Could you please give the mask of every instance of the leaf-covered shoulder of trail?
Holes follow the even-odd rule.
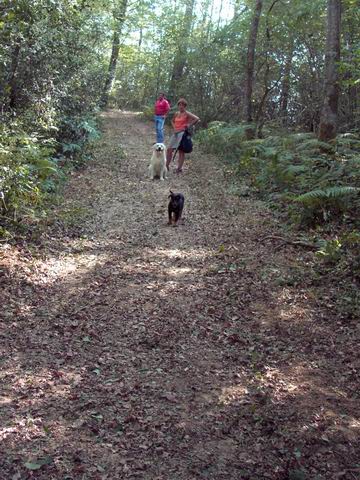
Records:
[[[316,277],[316,258],[309,240],[287,233],[264,203],[239,190],[233,176],[213,156],[195,151],[187,161],[183,177],[170,173],[167,183],[147,180],[147,167],[153,130],[135,115],[111,111],[104,115],[104,136],[98,145],[95,158],[86,169],[73,174],[61,206],[53,210],[54,223],[44,231],[37,243],[1,244],[2,263],[1,374],[0,478],[26,479],[30,478],[49,479],[79,478],[101,480],[113,478],[186,479],[352,479],[359,476],[360,423],[358,415],[359,391],[358,319],[334,308],[332,296]],[[185,221],[177,228],[166,227],[168,187],[185,194]]]
[[[322,288],[333,304],[336,316],[355,318],[360,317],[360,238],[359,223],[360,201],[360,156],[360,137],[354,133],[339,134],[331,143],[325,143],[318,140],[313,133],[290,133],[280,129],[268,129],[266,138],[250,140],[246,138],[246,125],[232,125],[225,122],[213,122],[208,129],[202,131],[199,137],[204,150],[223,156],[230,174],[246,183],[238,191],[242,194],[251,192],[265,201],[274,213],[289,230],[287,237],[283,241],[315,250],[314,261],[304,265],[305,275],[314,286]]]

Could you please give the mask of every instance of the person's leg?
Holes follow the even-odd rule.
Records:
[[[158,134],[158,116],[156,115],[154,115],[155,128],[156,134],[156,142],[157,144]]]
[[[181,172],[182,170],[185,158],[185,153],[183,151],[179,150],[179,156],[178,161],[177,172]]]
[[[173,148],[169,147],[167,150],[167,155],[166,166],[169,171],[169,167],[172,159],[173,152]]]
[[[159,118],[156,114],[155,119],[156,136],[156,142],[159,143],[159,136],[161,135],[160,130]]]
[[[159,138],[158,143],[164,143],[164,129],[165,117],[161,117],[160,119],[159,126]]]
[[[164,126],[164,121],[165,121],[164,117],[160,116],[155,116],[156,137],[156,142],[159,143],[163,143],[164,141],[164,134],[163,130]]]

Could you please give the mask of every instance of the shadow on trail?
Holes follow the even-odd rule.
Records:
[[[195,248],[188,256],[179,257],[179,251],[160,250],[157,261],[167,263],[159,273],[159,264],[146,253],[124,259],[90,248],[82,254],[97,252],[101,260],[81,276],[59,279],[45,290],[47,301],[38,306],[35,299],[18,319],[16,328],[11,324],[7,326],[3,368],[2,429],[3,468],[6,472],[26,474],[25,461],[50,456],[52,461],[37,472],[37,478],[61,478],[66,475],[94,478],[125,478],[139,475],[145,478],[264,478],[285,479],[293,471],[303,469],[310,474],[322,475],[317,458],[321,455],[324,471],[348,468],[349,460],[356,466],[356,456],[350,458],[347,445],[356,439],[359,419],[351,415],[355,405],[342,391],[323,388],[314,375],[310,379],[308,365],[302,364],[301,345],[294,344],[288,354],[289,366],[283,364],[288,339],[279,333],[279,327],[263,326],[251,316],[252,307],[259,299],[254,285],[245,287],[240,274],[216,273],[217,256],[209,252],[204,259],[205,271],[194,271]],[[292,324],[291,333],[294,337],[302,334],[302,325]],[[309,362],[319,360],[322,355],[309,355]],[[219,275],[223,285],[212,282]],[[268,290],[269,305],[274,300]],[[251,271],[241,273],[251,278]],[[204,249],[197,254],[204,258]]]
[[[190,198],[189,221],[182,229],[168,229],[151,213],[163,186],[142,187],[149,201],[133,206],[131,221],[117,214],[118,200],[131,202],[126,185],[120,184],[119,193],[106,197],[107,216],[88,239],[73,239],[49,256],[38,283],[23,275],[8,277],[11,298],[21,297],[1,324],[3,344],[1,356],[2,366],[0,479],[19,478],[95,480],[136,478],[164,480],[222,479],[226,480],[349,479],[357,478],[360,420],[357,413],[356,370],[336,350],[336,333],[331,322],[304,300],[305,292],[297,287],[281,287],[264,274],[285,260],[281,254],[270,258],[266,247],[250,240],[259,234],[242,214],[248,204],[234,205],[232,216],[219,215],[220,204],[211,205],[204,215],[196,207],[206,201],[195,188]],[[23,462],[47,457],[47,463],[31,474]],[[140,229],[137,215],[142,212],[144,220]],[[328,376],[332,369],[344,376]],[[142,171],[138,163],[130,167]],[[357,326],[348,324],[349,333]]]

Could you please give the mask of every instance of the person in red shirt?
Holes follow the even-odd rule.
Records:
[[[172,158],[173,150],[178,148],[182,138],[185,130],[200,121],[199,117],[186,110],[187,102],[184,98],[180,98],[177,104],[178,106],[178,112],[175,113],[171,123],[173,127],[174,131],[169,141],[169,144],[167,150],[167,160],[166,164],[168,171]],[[176,172],[181,173],[185,158],[185,153],[181,150],[179,150],[179,158]]]
[[[155,116],[154,116],[156,132],[156,143],[164,143],[164,127],[165,119],[170,109],[170,105],[168,101],[167,101],[163,92],[160,92],[157,100],[155,104]]]

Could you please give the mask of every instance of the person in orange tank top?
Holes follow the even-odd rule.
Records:
[[[186,128],[190,127],[196,123],[200,121],[199,117],[186,110],[187,102],[184,98],[180,98],[177,104],[178,106],[178,112],[176,112],[171,122],[173,127],[174,131],[169,141],[169,144],[167,150],[167,160],[166,164],[168,171],[170,165],[174,149],[177,149],[181,141],[183,135]],[[184,163],[185,157],[185,153],[179,149],[179,158],[176,172],[178,173],[182,172],[182,168]]]

